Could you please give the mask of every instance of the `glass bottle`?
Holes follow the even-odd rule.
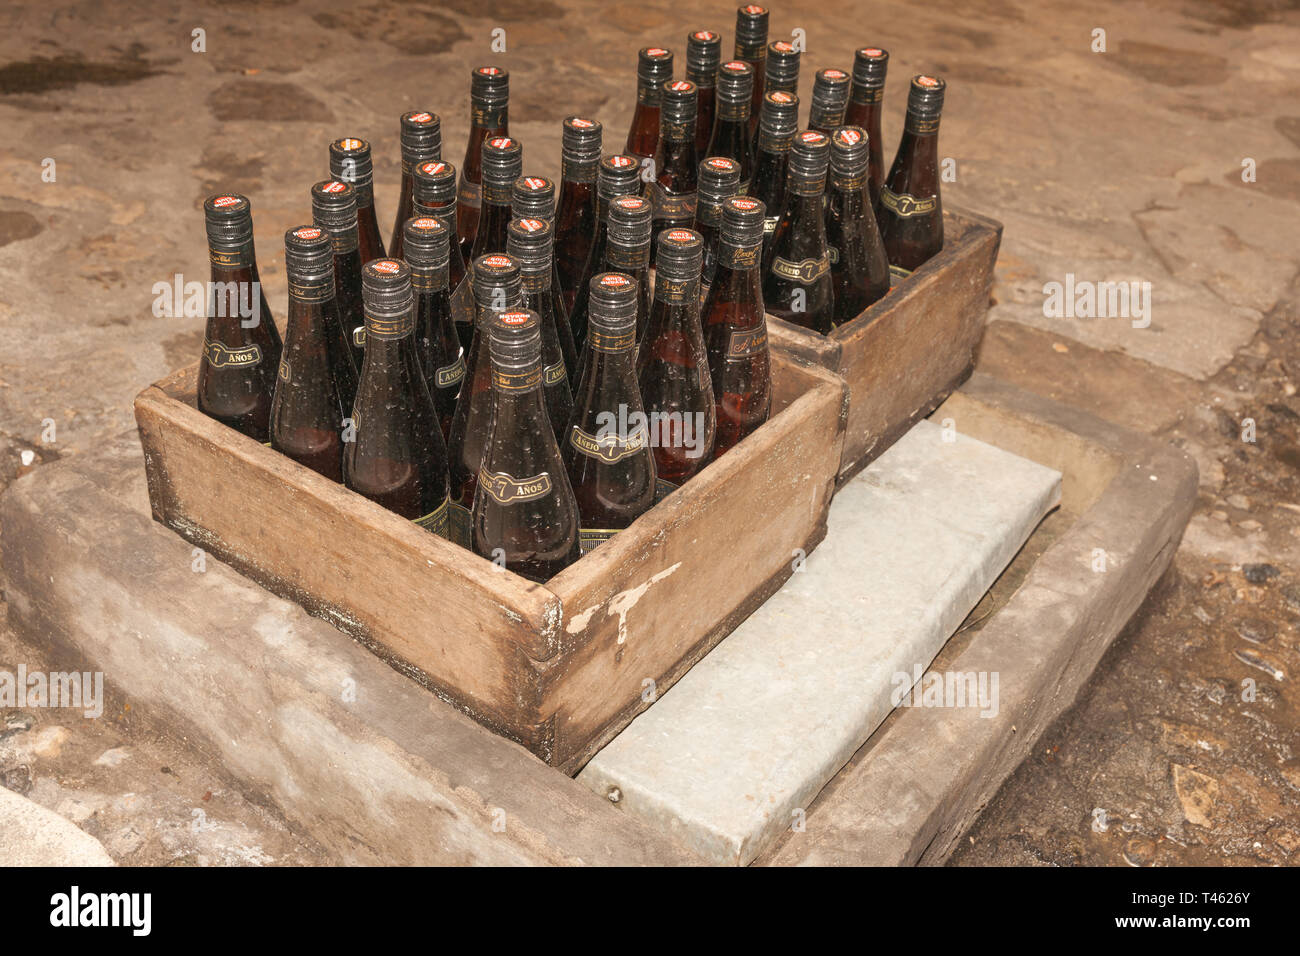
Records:
[[[352,417],[354,432],[344,451],[344,479],[346,486],[433,533],[446,536],[448,524],[448,477],[446,448],[416,352],[414,337],[415,303],[407,264],[393,259],[377,259],[363,266],[362,275],[366,325],[366,353]]]
[[[787,197],[785,206],[773,236],[768,261],[765,265],[763,287],[765,305],[770,314],[823,334],[829,334],[833,327],[834,305],[823,205],[830,139],[820,132],[805,130],[795,136],[787,161]]]
[[[478,228],[472,244],[471,261],[494,252],[504,252],[511,213],[511,198],[513,185],[522,174],[522,145],[513,137],[503,136],[490,138],[484,142],[481,152],[482,204]]]
[[[482,181],[481,150],[485,139],[509,136],[508,115],[509,75],[506,69],[494,66],[480,66],[473,70],[471,76],[471,122],[457,195],[457,225],[463,258],[470,260],[472,244],[477,232],[482,202]]]
[[[843,125],[850,89],[850,79],[848,74],[841,70],[833,68],[827,68],[816,72],[811,98],[810,115],[808,128],[818,131],[830,136],[835,129]]]
[[[783,91],[774,91],[764,96],[756,153],[754,181],[750,194],[765,204],[766,212],[764,231],[764,262],[769,258],[772,237],[786,201],[787,189],[787,156],[797,130],[799,101],[796,95]]]
[[[783,91],[797,95],[801,56],[800,51],[788,40],[774,40],[767,45],[767,56],[765,65],[764,92]]]
[[[636,337],[637,287],[626,274],[608,271],[593,277],[587,349],[576,393],[574,410],[561,445],[561,453],[579,511],[581,548],[584,554],[626,527],[654,504],[656,489],[655,463],[636,373]]]
[[[580,557],[578,509],[546,410],[542,387],[540,322],[535,313],[525,310],[494,313],[487,322],[492,373],[489,405],[491,428],[484,448],[473,508],[473,548],[477,553],[532,581],[544,582]]]
[[[548,220],[531,219],[515,219],[510,223],[507,244],[507,254],[519,264],[524,297],[524,308],[536,313],[541,324],[543,389],[547,410],[559,442],[572,409],[572,392],[567,370],[568,366],[558,332],[551,294],[553,230]]]
[[[655,179],[646,185],[645,196],[651,200],[654,234],[672,228],[692,226],[696,217],[698,162],[694,141],[697,87],[688,80],[667,81],[662,90],[660,135],[655,155],[654,168],[657,174]]]
[[[397,211],[389,246],[389,257],[397,259],[403,258],[404,226],[406,220],[414,216],[414,170],[420,164],[441,159],[441,131],[439,115],[426,111],[412,111],[402,115],[400,123],[400,141],[402,174]]]
[[[554,255],[564,308],[562,313],[566,321],[571,313],[597,226],[596,201],[596,181],[602,143],[602,125],[596,121],[571,115],[564,120],[562,139],[562,172],[555,224]]]
[[[752,4],[739,7],[737,11],[733,56],[733,60],[744,61],[752,67],[754,75],[747,131],[751,139],[757,126],[762,99],[765,93],[764,84],[769,14],[768,10],[760,5]]]
[[[239,194],[211,196],[203,203],[211,270],[207,306],[207,323],[197,382],[197,404],[199,411],[260,442],[269,442],[269,415],[283,346],[259,282],[254,243],[250,201]]]
[[[856,50],[850,99],[845,115],[844,124],[863,128],[867,133],[869,148],[868,188],[873,210],[879,221],[879,198],[884,176],[881,125],[882,102],[889,56],[887,51],[872,46]]]
[[[904,278],[939,251],[943,243],[943,227],[937,143],[945,86],[943,79],[926,75],[918,75],[912,79],[904,132],[893,165],[881,193],[881,233],[894,282]]]
[[[444,161],[431,161],[416,167],[414,186],[414,208],[417,216],[429,216],[440,219],[451,231],[453,235],[458,236],[456,191],[457,171],[453,165]],[[475,309],[472,290],[458,238],[451,245],[449,252],[448,275],[453,323],[463,350],[467,351],[473,335],[475,319]]]
[[[701,323],[698,285],[704,243],[697,232],[679,227],[659,234],[654,298],[645,338],[638,352],[637,377],[649,423],[658,481],[663,492],[669,492],[698,473],[711,459],[715,437],[716,411]]]
[[[608,211],[609,203],[618,196],[639,194],[641,185],[639,164],[635,157],[626,155],[612,155],[601,160],[598,167],[596,221],[595,234],[588,253],[588,257],[569,318],[575,348],[581,354],[586,337],[587,307],[590,279],[605,269]]]
[[[607,237],[603,266],[605,270],[624,273],[636,283],[637,296],[636,334],[638,344],[644,335],[651,305],[650,259],[652,224],[652,206],[648,199],[636,196],[619,196],[609,203],[607,222]]]
[[[723,205],[718,277],[703,305],[703,324],[716,412],[715,460],[769,419],[771,403],[771,375],[765,311],[761,285],[761,256],[765,210],[761,201],[748,197],[731,197]]]
[[[716,92],[717,102],[715,122],[706,157],[723,156],[733,159],[740,165],[740,193],[748,193],[753,177],[753,157],[748,121],[754,76],[753,68],[747,63],[739,60],[726,63],[718,71]]]
[[[448,440],[457,397],[465,374],[464,355],[452,319],[449,289],[449,268],[450,250],[458,246],[454,231],[439,218],[422,216],[407,220],[403,227],[406,261],[410,269],[416,305],[414,336],[417,354],[426,384],[434,403],[443,437]]]
[[[374,259],[384,257],[385,252],[377,221],[373,193],[373,169],[370,143],[360,138],[346,137],[332,142],[329,148],[331,176],[336,180],[351,185],[354,191],[358,226],[358,245],[362,266]]]
[[[333,245],[336,304],[338,318],[349,346],[354,369],[358,379],[364,358],[364,322],[361,283],[362,264],[359,243],[355,191],[351,185],[337,180],[326,180],[313,185],[311,192],[313,223],[329,233]]]
[[[690,33],[687,38],[686,69],[685,78],[697,85],[697,105],[695,139],[696,155],[703,156],[711,137],[714,117],[716,76],[721,60],[721,38],[719,34],[707,29]]]
[[[834,306],[834,321],[837,326],[855,318],[874,302],[884,297],[890,289],[889,265],[875,219],[871,212],[867,185],[869,146],[867,133],[859,127],[839,127],[832,135],[825,209],[826,232],[830,255]]]
[[[728,157],[717,156],[703,160],[700,164],[698,177],[699,185],[699,196],[694,227],[704,240],[704,248],[701,278],[701,300],[705,297],[717,271],[717,243],[724,200],[738,194],[740,179],[740,168],[738,163]]]
[[[660,112],[662,85],[673,76],[673,55],[671,51],[660,47],[649,47],[640,50],[638,56],[636,105],[627,139],[624,154],[636,157],[639,168],[654,156],[660,131]]]
[[[552,301],[550,312],[556,321],[555,328],[565,359],[565,363],[571,382],[576,370],[576,352],[568,322],[568,312],[563,300],[557,266],[554,256],[554,239],[556,204],[555,184],[549,178],[538,176],[523,176],[516,181],[512,189],[511,212],[512,220],[525,219],[542,219],[551,226],[551,278],[549,289]],[[543,317],[544,329],[547,323]]]

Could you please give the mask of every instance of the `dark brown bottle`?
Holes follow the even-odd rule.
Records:
[[[454,165],[441,161],[431,161],[416,167],[414,188],[414,208],[417,215],[437,217],[450,229],[453,235],[460,236],[457,230],[456,171]],[[449,251],[448,275],[453,323],[462,347],[467,352],[473,335],[475,320],[475,309],[472,291],[459,240],[453,242]]]
[[[354,408],[351,416],[354,432],[344,451],[344,478],[346,486],[435,534],[446,536],[448,524],[448,477],[446,448],[416,352],[414,337],[415,304],[408,265],[396,259],[377,259],[362,268],[366,326],[366,353]]]
[[[844,117],[847,106],[850,88],[850,76],[840,69],[828,68],[817,71],[811,96],[809,128],[830,135],[837,128],[844,125]]]
[[[733,197],[724,202],[718,276],[703,306],[703,323],[712,387],[716,404],[714,460],[768,420],[771,403],[771,375],[765,311],[761,285],[761,256],[765,210],[761,201],[748,197]]]
[[[572,410],[572,394],[566,358],[558,332],[551,294],[552,268],[551,255],[553,236],[551,224],[547,220],[530,218],[511,221],[508,233],[507,254],[519,264],[525,308],[537,314],[541,324],[543,389],[547,410],[559,441]]]
[[[444,439],[448,439],[457,398],[465,373],[465,359],[452,319],[449,286],[450,249],[457,246],[454,231],[437,217],[409,218],[403,227],[405,252],[416,303],[414,338],[421,369],[434,404]]]
[[[244,196],[229,194],[209,197],[203,204],[211,267],[205,336],[197,383],[197,404],[200,411],[255,440],[269,442],[269,415],[283,346],[261,287],[256,262],[250,201]]]
[[[542,392],[541,329],[537,314],[526,310],[494,313],[487,323],[492,374],[490,401],[491,430],[484,449],[473,509],[473,545],[475,552],[530,580],[544,582],[580,557],[578,509],[548,417]]]
[[[511,220],[511,201],[513,185],[522,174],[522,145],[511,136],[491,137],[483,143],[481,152],[482,204],[477,232],[471,247],[471,261],[492,253],[505,251],[508,226]]]
[[[628,276],[618,272],[605,272],[592,279],[589,333],[583,375],[577,387],[574,411],[560,449],[579,511],[581,547],[584,554],[626,527],[654,504],[656,489],[655,463],[635,368],[636,344],[637,287]]]
[[[481,150],[485,139],[509,136],[508,114],[509,74],[503,67],[481,66],[474,69],[471,76],[471,125],[462,166],[457,201],[457,225],[463,257],[471,261],[471,246],[477,233],[482,203],[482,181]]]
[[[706,29],[689,34],[687,39],[686,69],[685,78],[697,85],[697,106],[695,140],[697,155],[703,156],[711,137],[715,110],[715,97],[716,75],[721,62],[721,38],[719,34]]]
[[[772,237],[786,201],[787,189],[787,156],[797,130],[799,101],[796,95],[783,91],[774,91],[764,96],[755,157],[755,173],[750,195],[764,203],[766,210],[764,229],[764,261],[768,261]]]
[[[349,184],[354,188],[358,227],[359,252],[363,266],[371,260],[384,257],[385,252],[377,221],[373,193],[373,169],[370,143],[358,138],[346,137],[332,142],[329,147],[331,176],[336,180]]]
[[[602,143],[602,125],[596,121],[575,116],[564,119],[562,145],[562,172],[555,224],[554,256],[564,305],[563,314],[566,320],[572,311],[597,226],[596,203],[596,181]]]
[[[627,139],[624,153],[635,157],[640,165],[645,165],[654,156],[659,138],[662,85],[671,79],[673,71],[673,55],[671,51],[660,47],[649,47],[640,50],[638,56],[636,105]]]
[[[651,200],[654,235],[666,229],[692,226],[695,220],[698,186],[698,161],[694,141],[697,87],[687,79],[666,82],[662,92],[660,134],[655,156],[654,168],[657,172],[655,180],[647,184],[645,195]]]
[[[771,314],[822,334],[829,334],[833,326],[834,306],[828,246],[826,238],[823,203],[829,155],[829,137],[819,132],[806,130],[796,135],[788,156],[786,203],[772,239],[768,262],[764,266],[763,294],[767,311]]]
[[[439,115],[426,111],[414,111],[403,114],[400,123],[400,139],[402,174],[396,217],[389,245],[389,257],[402,259],[404,238],[403,229],[406,220],[414,216],[414,171],[420,164],[441,159],[441,131]]]
[[[642,197],[628,195],[615,198],[609,204],[606,226],[607,236],[603,266],[605,270],[624,273],[636,283],[637,295],[636,333],[638,344],[644,335],[651,305],[650,260],[652,225],[652,207],[650,201]]]
[[[704,242],[704,248],[701,278],[701,300],[705,297],[717,271],[717,246],[722,214],[722,204],[726,199],[739,194],[740,168],[736,161],[728,157],[717,156],[706,159],[700,163],[698,178],[699,192],[694,228],[701,236]]]
[[[746,62],[754,69],[754,78],[748,131],[751,137],[757,125],[762,99],[765,93],[764,84],[766,54],[768,39],[769,11],[760,5],[749,4],[738,8],[736,21],[733,59]]]
[[[768,44],[765,66],[764,93],[780,90],[797,95],[801,55],[799,50],[790,42],[785,40],[775,40]]]
[[[741,194],[748,193],[753,177],[753,154],[749,129],[749,116],[754,78],[753,67],[743,61],[735,60],[725,64],[719,69],[716,88],[717,105],[713,132],[706,156],[725,156],[734,160],[741,166],[740,189]]]
[[[557,267],[554,257],[554,237],[556,206],[555,185],[549,178],[538,176],[524,176],[516,181],[512,189],[511,212],[512,220],[525,219],[538,219],[546,221],[552,228],[551,249],[551,280],[549,288],[552,300],[551,313],[558,322],[556,329],[571,382],[576,371],[576,354],[568,321],[568,312],[563,300]]]
[[[919,75],[912,79],[903,136],[891,170],[881,193],[881,233],[894,282],[904,278],[939,251],[943,243],[943,227],[937,142],[945,85],[941,78]]]
[[[855,52],[851,93],[843,125],[857,126],[866,130],[869,143],[869,194],[875,214],[879,220],[879,198],[884,176],[881,124],[882,103],[889,56],[886,50],[867,46]]]
[[[694,230],[679,228],[660,233],[654,296],[647,332],[638,352],[637,375],[645,409],[650,419],[650,431],[658,479],[665,491],[680,485],[699,472],[711,460],[715,437],[716,411],[701,323],[698,287],[703,248],[702,238]]]
[[[285,266],[289,289],[287,328],[270,415],[270,436],[272,448],[335,482],[342,482],[343,420],[350,415],[358,381],[347,342],[337,318],[333,272],[333,254],[329,234],[318,226],[300,226],[285,233]]]
[[[362,265],[359,244],[355,191],[351,185],[337,180],[325,180],[314,185],[311,190],[313,223],[329,233],[333,248],[336,307],[340,323],[348,342],[355,371],[358,379],[364,358],[364,319],[361,286]]]
[[[449,508],[449,538],[471,549],[473,538],[470,518],[484,446],[491,424],[491,365],[487,353],[488,345],[487,318],[495,312],[522,308],[523,296],[518,262],[503,253],[485,256],[475,264],[472,280],[476,304],[476,321],[474,334],[466,360],[466,370],[453,419],[448,449],[451,502]]]
[[[617,154],[603,158],[598,165],[596,230],[569,318],[574,344],[580,355],[585,343],[589,286],[591,278],[605,269],[608,211],[609,203],[618,196],[639,194],[641,185],[640,170],[636,157]]]
[[[826,230],[830,256],[834,306],[834,323],[838,325],[851,320],[888,293],[890,286],[889,266],[867,192],[869,145],[866,131],[858,127],[839,127],[832,135],[825,209]]]

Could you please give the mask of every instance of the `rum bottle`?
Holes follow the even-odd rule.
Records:
[[[663,84],[671,79],[673,71],[673,53],[667,49],[656,47],[640,49],[638,56],[636,105],[625,146],[625,154],[635,157],[639,166],[643,165],[655,155],[660,129],[661,96]]]
[[[797,130],[799,101],[796,95],[783,91],[776,91],[764,95],[756,152],[754,183],[749,193],[765,204],[766,212],[764,231],[764,261],[768,260],[772,236],[785,204],[787,192],[787,156]]]
[[[362,265],[359,244],[355,189],[350,185],[339,180],[325,180],[314,185],[311,190],[313,223],[329,233],[333,247],[335,292],[338,317],[349,345],[353,364],[358,378],[364,357],[364,321],[361,282]]]
[[[789,41],[777,40],[769,43],[767,47],[767,54],[765,66],[764,93],[780,90],[797,95],[801,56],[799,50]]]
[[[937,143],[945,86],[943,79],[926,75],[918,75],[912,79],[903,136],[886,184],[882,187],[880,229],[894,281],[904,278],[939,251],[943,243],[943,227]]]
[[[438,218],[458,237],[456,187],[457,173],[454,165],[441,161],[430,161],[417,166],[414,184],[414,207],[416,215]],[[473,295],[458,238],[451,245],[449,252],[448,277],[453,322],[463,350],[468,351],[474,330],[475,310]]]
[[[567,309],[563,301],[553,247],[554,239],[556,204],[555,185],[549,178],[538,176],[523,176],[517,180],[512,188],[511,212],[512,220],[525,219],[538,219],[546,221],[552,228],[551,277],[549,288],[552,301],[551,312],[559,321],[559,336],[566,359],[566,367],[570,372],[570,381],[576,369],[576,357],[567,318]]]
[[[698,188],[698,161],[694,143],[696,103],[696,86],[688,80],[678,80],[665,83],[662,91],[660,135],[655,155],[654,168],[657,172],[656,179],[647,184],[645,194],[651,201],[655,235],[666,229],[692,226],[695,219]]]
[[[768,39],[769,10],[759,5],[750,4],[738,8],[736,21],[733,59],[746,62],[752,67],[754,76],[748,124],[748,132],[751,139],[757,125],[762,99],[765,93],[764,84],[766,54]]]
[[[406,261],[410,269],[416,308],[414,338],[419,364],[436,410],[444,439],[448,439],[457,398],[465,373],[464,354],[453,322],[449,289],[449,269],[450,249],[457,247],[454,230],[441,220],[430,215],[407,219],[403,227]]]
[[[568,370],[571,361],[576,367],[576,358],[566,357],[558,330],[559,321],[554,313],[551,292],[553,230],[547,219],[515,219],[510,223],[507,244],[507,254],[519,264],[525,308],[537,313],[540,322],[542,342],[541,352],[544,394],[547,410],[559,442],[572,409],[572,394]]]
[[[765,266],[763,290],[767,312],[795,324],[828,335],[833,328],[834,308],[828,244],[826,236],[823,204],[830,140],[824,133],[806,130],[796,135],[788,156],[786,203],[773,235],[768,262]]]
[[[572,310],[597,226],[596,201],[596,181],[602,143],[602,125],[596,121],[571,115],[564,120],[562,139],[562,172],[555,224],[554,256],[564,305],[563,316],[567,320]]]
[[[607,222],[607,240],[603,266],[604,270],[620,272],[630,277],[636,284],[636,334],[638,344],[644,335],[650,310],[650,259],[652,224],[652,207],[648,199],[636,196],[620,196],[610,201]]]
[[[640,168],[636,157],[625,155],[612,155],[601,160],[598,167],[596,219],[596,228],[583,273],[569,318],[574,344],[580,355],[585,343],[589,286],[592,277],[605,269],[605,262],[609,203],[618,196],[635,195],[641,191]]]
[[[694,228],[703,238],[704,248],[701,281],[701,299],[705,297],[717,271],[717,244],[724,200],[738,194],[740,178],[740,167],[736,161],[727,157],[717,156],[702,160],[699,169],[699,194]]]
[[[708,30],[700,30],[687,35],[686,78],[697,85],[697,106],[695,140],[697,155],[703,156],[711,136],[715,110],[715,97],[716,75],[721,62],[721,39],[719,34]]]
[[[362,265],[374,259],[384,257],[385,252],[377,221],[373,193],[373,169],[370,143],[358,138],[346,137],[332,142],[329,148],[331,176],[336,180],[349,184],[354,188],[358,227],[359,251]]]
[[[883,158],[883,140],[881,134],[881,110],[889,56],[886,50],[867,46],[855,52],[851,93],[843,124],[863,128],[867,134],[869,145],[868,185],[873,211],[879,220],[879,199],[884,177]]]
[[[843,125],[850,89],[850,79],[848,74],[841,70],[833,68],[828,68],[817,71],[811,96],[810,115],[808,128],[830,135],[837,128]]]
[[[753,177],[753,154],[748,122],[754,78],[753,67],[743,61],[736,60],[726,63],[719,69],[716,88],[717,106],[713,132],[707,152],[707,157],[724,156],[735,160],[740,166],[740,193],[747,193]]]
[[[441,159],[441,131],[439,115],[426,111],[412,111],[402,115],[400,123],[400,142],[402,169],[401,185],[396,217],[389,245],[389,256],[398,260],[403,257],[403,227],[406,220],[414,216],[414,170],[420,164]]]
[[[480,66],[473,70],[471,76],[471,123],[457,196],[457,225],[463,257],[471,258],[471,246],[477,232],[482,202],[482,183],[481,150],[485,139],[508,136],[508,109],[509,73],[503,68],[492,66]]]
[[[494,252],[504,252],[511,215],[511,200],[514,183],[522,174],[522,147],[518,140],[507,136],[486,139],[481,150],[482,204],[477,232],[472,243],[471,261]]]
[[[839,127],[832,135],[825,211],[826,231],[830,252],[835,324],[842,324],[856,317],[874,302],[884,297],[890,289],[889,267],[875,218],[871,211],[867,183],[869,156],[868,135],[859,127]]]

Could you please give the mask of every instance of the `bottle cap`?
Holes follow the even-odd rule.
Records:
[[[648,47],[640,50],[638,56],[637,76],[640,85],[658,90],[664,82],[672,77],[673,69],[673,55],[670,50],[659,47]]]
[[[766,215],[766,206],[762,201],[746,196],[733,196],[725,200],[722,205],[722,235],[724,240],[738,246],[749,246],[762,243],[764,236],[764,223]]]
[[[556,200],[554,183],[549,178],[538,176],[524,176],[516,180],[512,188],[511,205],[511,216],[518,218],[537,218],[551,220],[555,217]]]
[[[693,128],[697,113],[697,85],[689,80],[671,80],[663,84],[661,106],[661,126],[668,127],[687,125],[692,127],[689,132],[693,139],[694,133]]]
[[[693,230],[684,228],[671,228],[660,232],[657,243],[656,270],[659,277],[679,281],[686,281],[699,278],[701,270],[703,253],[703,240],[699,233]]]
[[[849,97],[850,76],[842,70],[832,68],[817,71],[814,83],[811,100],[811,114],[821,121],[817,125],[827,127],[837,126],[842,124]]]
[[[507,307],[516,300],[522,289],[519,262],[513,257],[503,253],[493,253],[479,257],[474,261],[472,287],[475,300],[481,309],[490,307],[495,297],[493,293],[498,290],[503,290],[503,294],[498,299]]]
[[[831,144],[829,163],[831,169],[836,175],[848,177],[861,175],[867,170],[869,159],[869,143],[867,131],[858,126],[842,126],[834,130],[830,138]]]
[[[616,154],[602,159],[599,164],[598,181],[598,195],[607,200],[620,195],[634,194],[640,192],[640,164],[635,156]]]
[[[562,157],[565,161],[581,164],[595,163],[599,161],[602,143],[603,127],[599,121],[577,116],[569,116],[563,122],[562,145]]]
[[[208,197],[204,203],[205,224],[208,242],[210,247],[226,251],[233,251],[241,248],[252,241],[253,235],[250,200],[240,194],[222,194]]]
[[[714,86],[716,73],[721,62],[721,36],[717,33],[706,29],[690,33],[687,38],[686,67],[686,78],[696,83],[699,88],[710,88]]]
[[[362,292],[367,336],[377,334],[381,337],[391,337],[402,332],[393,321],[408,318],[411,314],[414,302],[410,269],[406,263],[395,259],[382,258],[373,260],[365,264],[362,269]]]
[[[328,279],[332,282],[333,272],[333,246],[329,234],[324,228],[314,225],[302,225],[289,230],[285,233],[285,270],[291,286],[303,281],[312,282]]]
[[[402,161],[408,170],[418,163],[440,159],[442,146],[440,120],[439,115],[426,111],[412,111],[402,115],[400,125],[400,142]]]
[[[372,182],[373,168],[370,143],[362,139],[353,137],[346,137],[333,141],[329,146],[330,166],[331,174],[333,178],[358,187],[367,186]]]
[[[487,138],[483,143],[481,154],[482,177],[485,185],[505,186],[508,190],[522,174],[522,146],[518,140],[508,136]]]
[[[493,66],[481,66],[474,69],[471,76],[471,97],[475,105],[486,106],[503,105],[508,102],[509,80],[508,71],[504,68]]]
[[[799,97],[791,92],[779,90],[764,93],[760,116],[760,128],[771,136],[781,139],[792,135],[797,131],[799,103]]]
[[[767,56],[765,69],[766,89],[783,89],[796,90],[800,65],[800,52],[788,40],[776,40],[767,44]]]
[[[404,239],[404,257],[413,270],[436,271],[449,265],[451,231],[441,219],[434,217],[422,216],[407,220],[403,227]]]
[[[489,353],[494,371],[510,375],[528,371],[540,364],[542,339],[540,318],[535,311],[524,309],[512,309],[493,313],[488,321]],[[523,380],[509,383],[518,389],[541,383],[539,376],[535,382]]]
[[[767,41],[768,32],[769,10],[759,5],[751,4],[738,7],[735,30],[735,40],[737,47],[756,48],[761,51]]]
[[[457,188],[457,170],[453,164],[440,160],[430,160],[415,166],[413,194],[416,205],[439,206],[455,202]]]
[[[611,200],[608,207],[607,225],[609,241],[627,247],[644,245],[648,247],[652,229],[652,203],[643,197],[632,195],[618,196]]]
[[[884,88],[888,65],[889,53],[881,48],[866,47],[856,50],[853,71],[853,85],[865,89],[875,90]]]
[[[698,198],[701,203],[720,203],[725,199],[736,194],[739,188],[741,171],[740,164],[733,159],[722,156],[712,156],[700,162],[698,177]]]
[[[788,170],[791,176],[809,180],[824,178],[828,166],[830,146],[829,137],[819,131],[805,130],[795,135],[788,157]]]
[[[638,283],[631,277],[621,272],[603,272],[592,277],[589,286],[589,325],[604,336],[617,338],[635,334],[638,305]]]
[[[938,121],[942,110],[946,84],[943,78],[923,74],[913,77],[909,92],[907,111],[910,117],[925,121]]]
[[[752,99],[754,76],[754,69],[750,64],[739,60],[733,60],[721,66],[718,71],[716,96],[719,102],[739,105],[750,103]]]
[[[553,227],[549,221],[541,218],[524,217],[512,220],[507,227],[507,255],[516,261],[522,274],[550,274],[553,239]]]

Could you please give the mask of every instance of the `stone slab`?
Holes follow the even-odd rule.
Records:
[[[783,588],[675,686],[590,761],[578,779],[607,799],[616,788],[619,805],[628,815],[655,824],[708,859],[727,864],[747,864],[804,809],[895,706],[896,697],[931,660],[1024,543],[1037,524],[1061,499],[1061,473],[924,420],[838,493],[832,505],[827,539]]]
[[[74,866],[109,867],[116,865],[99,841],[60,815],[10,790],[0,787],[0,868],[45,866],[66,867]]]

